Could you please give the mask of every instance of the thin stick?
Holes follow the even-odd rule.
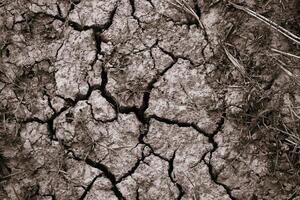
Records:
[[[241,10],[252,16],[270,26],[274,29],[281,33],[282,34],[286,37],[294,42],[299,45],[300,45],[300,37],[299,37],[285,29],[272,21],[261,15],[247,8],[236,4],[231,2],[228,3],[232,5],[232,6],[239,10]]]

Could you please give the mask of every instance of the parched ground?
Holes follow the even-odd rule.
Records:
[[[71,200],[75,199],[104,200],[126,199],[161,200],[181,199],[188,200],[267,200],[300,199],[299,155],[300,135],[300,58],[300,4],[298,0],[251,0],[247,1],[177,0],[0,0],[0,200]],[[247,8],[263,16],[294,34],[294,41],[290,39],[240,8]]]

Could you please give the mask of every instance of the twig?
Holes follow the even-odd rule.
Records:
[[[300,37],[299,37],[287,30],[270,20],[263,16],[251,10],[250,9],[243,6],[238,5],[229,1],[229,5],[230,4],[234,7],[239,10],[241,10],[252,16],[270,26],[274,29],[282,34],[286,37],[294,42],[299,45],[300,45]]]

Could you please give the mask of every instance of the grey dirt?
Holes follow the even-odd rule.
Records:
[[[276,161],[276,156],[270,158],[270,147],[275,143],[252,142],[261,137],[262,130],[267,131],[261,119],[272,112],[272,108],[259,103],[267,101],[267,105],[284,105],[289,102],[300,103],[300,96],[296,93],[292,98],[284,93],[275,93],[288,78],[284,71],[271,73],[250,68],[263,65],[256,60],[266,48],[256,55],[252,54],[254,37],[246,30],[238,36],[230,36],[237,19],[246,18],[256,23],[253,19],[229,6],[225,1],[117,0],[1,0],[0,6],[0,138],[0,200],[71,200],[75,199],[104,200],[126,199],[161,200],[180,199],[184,200],[289,199],[296,198],[297,189],[294,182],[276,182],[273,169],[270,165]],[[249,68],[246,73],[260,73],[247,78],[228,59],[223,49],[224,45]],[[277,34],[268,29],[271,36],[269,43],[288,49],[289,42],[285,40],[275,44]],[[255,56],[251,65],[242,57]],[[255,0],[243,5],[256,8]],[[184,5],[194,9],[194,15],[184,9]],[[239,54],[233,47],[248,49]],[[249,24],[240,23],[240,28],[245,30]],[[265,91],[269,98],[263,97],[261,91]],[[198,16],[204,27],[199,26]],[[244,46],[247,37],[249,42]]]

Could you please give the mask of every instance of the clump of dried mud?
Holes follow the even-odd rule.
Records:
[[[50,0],[35,0],[5,1],[0,2],[0,179],[0,198],[5,200],[14,199],[53,199],[199,199],[203,200],[222,199],[299,199],[299,148],[300,142],[299,45],[284,36],[276,30],[233,5],[240,5],[262,15],[296,35],[300,35],[300,6],[298,0],[284,1],[266,1],[262,0],[238,1],[124,0]]]

